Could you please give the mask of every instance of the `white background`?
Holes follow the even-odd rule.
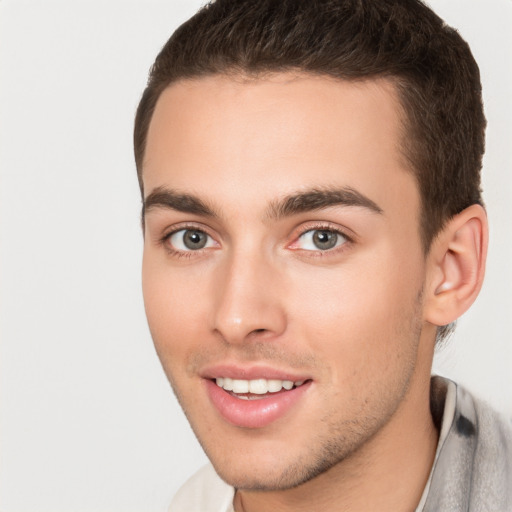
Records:
[[[140,288],[141,234],[139,227],[140,201],[132,155],[132,118],[152,60],[176,26],[194,13],[201,1],[139,1],[0,0],[0,144],[1,293],[0,398],[0,511],[5,512],[139,512],[164,510],[175,490],[205,459],[173,397],[153,349],[146,324]],[[491,244],[486,285],[473,309],[461,320],[455,337],[437,358],[436,370],[465,384],[512,417],[512,226],[511,122],[512,116],[512,2],[508,0],[435,0],[433,7],[469,41],[482,71],[489,128],[484,173],[484,186],[491,227]]]

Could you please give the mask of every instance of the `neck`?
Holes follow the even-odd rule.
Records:
[[[395,512],[415,510],[428,480],[437,447],[438,435],[430,411],[429,377],[415,375],[412,380],[409,390],[399,408],[385,427],[359,450],[322,474],[296,488],[270,492],[236,491],[234,505],[236,512],[295,512],[316,510],[341,512],[345,511],[360,512],[371,510],[391,511]]]

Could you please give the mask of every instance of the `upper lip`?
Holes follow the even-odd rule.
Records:
[[[312,378],[305,374],[288,371],[269,366],[261,365],[248,365],[226,364],[214,364],[216,365],[205,366],[199,373],[202,378],[209,379],[213,379],[221,377],[227,377],[232,379],[249,380],[261,379],[274,380],[304,381]]]

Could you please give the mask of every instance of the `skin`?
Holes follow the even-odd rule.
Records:
[[[352,83],[321,77],[283,73],[256,79],[215,76],[172,84],[160,97],[149,128],[143,174],[146,199],[155,191],[170,190],[200,199],[211,212],[185,212],[158,204],[146,209],[143,272],[143,290],[149,326],[161,363],[197,436],[221,478],[237,488],[235,510],[414,510],[421,496],[434,456],[438,436],[429,411],[429,385],[436,326],[430,321],[432,280],[439,278],[439,268],[422,250],[419,228],[420,203],[416,182],[399,147],[403,131],[401,111],[393,86],[384,80]],[[265,366],[307,375],[312,382],[298,403],[284,416],[264,428],[241,428],[224,421],[207,396],[201,371],[216,363]],[[275,205],[284,198],[307,190],[347,190],[355,190],[381,209],[343,204],[275,216]],[[167,236],[186,228],[200,230],[208,235],[206,248],[194,251],[179,245],[181,235]],[[333,249],[319,250],[305,234],[316,229],[342,233]]]

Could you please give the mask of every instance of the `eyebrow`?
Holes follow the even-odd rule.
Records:
[[[383,211],[374,201],[351,187],[333,188],[327,188],[315,188],[295,193],[270,203],[265,216],[267,218],[276,220],[306,212],[320,210],[335,206],[360,207],[381,215]],[[179,192],[163,187],[157,187],[147,197],[144,201],[142,211],[142,222],[147,212],[155,208],[171,209],[176,211],[214,218],[220,217],[206,202],[193,195]]]
[[[372,200],[356,190],[350,187],[344,187],[340,188],[316,188],[297,193],[287,196],[280,200],[271,202],[267,212],[267,217],[271,219],[278,219],[310,211],[320,210],[335,206],[360,207],[365,208],[374,213],[382,214],[383,210]]]
[[[218,217],[214,210],[203,201],[197,197],[192,195],[171,190],[164,187],[156,187],[144,200],[142,210],[142,220],[144,220],[145,214],[149,211],[156,208],[171,209],[176,211],[210,217]]]

